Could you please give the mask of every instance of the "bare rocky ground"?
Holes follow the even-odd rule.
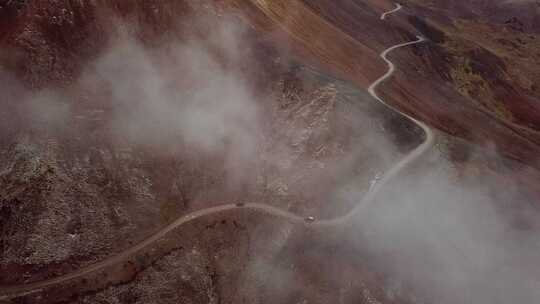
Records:
[[[10,97],[2,114],[7,118],[2,147],[0,209],[2,213],[1,232],[1,282],[10,284],[37,281],[64,273],[102,259],[131,245],[176,218],[190,211],[220,204],[251,201],[271,204],[305,216],[332,217],[347,212],[368,188],[373,177],[415,144],[415,129],[346,83],[328,77],[291,61],[283,50],[275,49],[236,19],[233,27],[240,27],[247,46],[236,76],[250,79],[250,89],[257,90],[255,106],[263,113],[262,125],[255,126],[256,152],[250,155],[241,171],[231,173],[227,157],[213,153],[200,153],[188,144],[171,142],[173,137],[165,137],[156,143],[111,132],[120,113],[110,86],[121,86],[133,81],[140,86],[145,79],[121,79],[127,75],[119,74],[108,84],[107,75],[90,73],[78,60],[90,60],[91,68],[112,57],[123,64],[138,66],[139,62],[123,63],[116,53],[114,38],[103,48],[93,31],[104,31],[92,4],[58,3],[49,6],[41,3],[12,3],[1,12],[11,14],[13,25],[25,24],[4,35],[4,42],[12,46],[23,60],[4,71],[3,78],[10,83]],[[162,23],[154,24],[156,16],[145,16],[138,8],[120,7],[125,19],[139,18],[137,22],[151,22],[153,28],[140,27],[138,34],[155,69],[164,75],[164,81],[178,86],[178,90],[191,88],[189,72],[179,81],[172,77],[186,70],[170,68],[172,62],[152,54],[163,54],[168,45],[148,38],[151,32],[163,34]],[[222,12],[206,3],[174,6],[181,13],[184,8],[202,20],[213,20],[208,24],[202,23],[188,32],[180,25],[180,37],[194,36],[204,43],[212,43],[206,35],[210,25],[231,26]],[[219,54],[217,62],[228,57],[225,46],[209,46]],[[181,22],[197,24],[191,15]],[[98,55],[87,55],[87,48],[98,50]],[[163,8],[157,7],[151,11],[159,14]],[[239,149],[232,148],[227,152],[234,153]],[[166,93],[177,94],[176,88]]]
[[[99,140],[100,134],[83,138],[36,138],[31,135],[19,136],[3,153],[4,165],[2,169],[3,254],[2,261],[5,270],[13,275],[3,277],[5,282],[30,281],[61,273],[100,259],[135,242],[162,225],[191,210],[227,203],[254,201],[268,203],[300,214],[331,217],[347,212],[367,189],[372,178],[400,155],[399,151],[380,154],[378,148],[360,150],[358,146],[373,141],[373,145],[380,145],[372,130],[382,137],[401,126],[400,122],[382,119],[385,114],[365,96],[336,81],[321,81],[320,76],[308,71],[301,71],[293,77],[310,78],[310,88],[299,94],[295,89],[279,91],[283,95],[273,107],[275,116],[260,156],[262,161],[249,177],[249,182],[240,190],[228,189],[222,176],[226,175],[221,162],[215,161],[209,164],[196,158],[156,156],[130,147],[120,149],[103,145]],[[339,197],[342,204],[331,203]],[[290,85],[285,80],[277,86]]]
[[[364,249],[340,237],[333,231],[314,231],[270,216],[246,211],[236,210],[188,224],[172,233],[150,250],[138,254],[121,265],[80,281],[22,296],[16,300],[28,303],[148,303],[274,303],[278,302],[295,303],[327,303],[332,300],[347,303],[410,303],[415,297],[399,287],[392,287],[393,281],[382,272],[374,272],[370,264],[371,259]],[[198,234],[196,241],[190,237],[193,232]],[[103,283],[110,286],[102,289]]]
[[[300,63],[304,58],[294,57],[287,47],[274,45],[274,34],[254,31],[247,18],[231,18],[218,4],[222,1],[135,2],[93,1],[9,1],[0,8],[0,42],[3,46],[1,79],[7,99],[1,100],[0,203],[0,283],[11,284],[38,281],[72,271],[123,250],[184,213],[214,205],[252,201],[270,204],[305,216],[332,217],[347,212],[367,190],[373,178],[421,141],[418,130],[347,83],[331,78]],[[207,218],[182,227],[152,247],[117,265],[67,283],[14,299],[12,303],[417,303],[436,302],[441,298],[430,299],[430,291],[439,296],[437,283],[425,285],[425,273],[410,273],[397,266],[410,263],[420,251],[427,259],[417,267],[433,273],[442,273],[440,262],[431,250],[396,250],[399,240],[381,244],[366,234],[386,232],[370,227],[370,221],[335,231],[309,231],[260,214],[237,212]],[[538,196],[535,170],[448,135],[437,143],[439,150],[432,153],[405,184],[413,190],[426,180],[419,177],[424,168],[447,177],[464,187],[478,180],[491,179],[482,195],[495,203],[497,216],[504,217],[505,233],[538,230],[535,205],[517,209],[515,202],[532,202]],[[456,127],[454,119],[477,123],[473,131],[486,120],[475,120],[475,111],[444,112],[447,101],[458,95],[450,87],[476,79],[484,69],[440,70],[434,64],[441,60],[441,41],[394,55],[392,59],[401,69],[384,89],[388,98],[455,135],[467,137],[469,129]],[[232,133],[209,132],[219,140],[190,142],[174,122],[184,109],[181,100],[190,100],[212,74],[198,74],[180,46],[195,39],[208,58],[197,63],[212,64],[212,72],[234,71],[226,75],[239,80],[252,103],[239,103],[246,114],[254,105],[256,121],[233,115]],[[395,23],[410,23],[402,28],[386,29],[375,35],[343,17],[337,5],[326,18],[346,32],[356,29],[358,38],[376,39],[374,50],[409,37],[411,24],[435,36],[439,33],[421,22],[403,18]],[[394,185],[371,213],[376,220],[403,210],[384,202],[402,199],[399,185]],[[240,37],[241,45],[215,45],[212,33],[233,23],[233,37]],[[432,87],[449,95],[436,111],[421,102],[436,100]],[[470,57],[484,64],[482,53],[453,49],[454,58]],[[372,4],[363,5],[364,16],[376,29],[377,13]],[[434,216],[421,230],[443,235]],[[205,90],[213,100],[232,101],[224,91]],[[424,79],[444,79],[451,71],[453,84],[436,86]],[[311,9],[329,12],[321,2],[313,2]],[[165,111],[153,111],[148,102],[165,105]],[[483,110],[498,111],[502,107],[488,103]],[[490,96],[464,90],[484,101]],[[198,149],[209,143],[220,152]],[[232,170],[237,160],[243,160],[242,170]],[[362,80],[379,75],[368,69]],[[127,120],[134,129],[116,128]],[[417,92],[422,92],[425,100],[415,103]],[[512,191],[502,193],[499,186],[512,187]],[[208,103],[211,110],[219,109],[219,103]],[[454,249],[449,241],[440,251]],[[524,76],[519,85],[531,82]],[[515,267],[505,260],[502,267]],[[157,113],[168,119],[155,120]],[[486,271],[487,276],[505,277]],[[160,98],[148,98],[149,91]],[[349,13],[359,8],[351,4]],[[149,72],[160,77],[145,77]],[[526,92],[536,92],[530,85]],[[415,66],[428,66],[426,71]]]

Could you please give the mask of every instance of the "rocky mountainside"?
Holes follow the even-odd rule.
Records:
[[[447,303],[482,298],[515,278],[520,288],[508,288],[500,299],[515,299],[519,289],[524,303],[534,303],[523,272],[534,258],[538,221],[540,128],[538,124],[539,68],[537,4],[532,1],[403,1],[404,9],[382,21],[380,14],[395,7],[391,1],[367,0],[205,0],[201,1],[25,0],[0,2],[0,258],[0,296],[7,285],[31,284],[76,271],[128,249],[183,215],[216,205],[256,202],[271,205],[303,217],[330,218],[349,212],[390,167],[424,140],[422,132],[411,122],[373,100],[364,89],[388,69],[378,55],[387,47],[425,35],[427,42],[394,51],[389,57],[398,67],[392,79],[377,89],[387,102],[438,129],[435,148],[401,180],[394,182],[361,221],[323,231],[305,229],[278,218],[241,209],[196,220],[175,230],[154,245],[94,272],[12,299],[12,303],[291,303]],[[485,284],[485,277],[494,278],[495,284]],[[525,246],[531,251],[512,251]]]
[[[296,52],[304,55],[304,61],[315,62],[329,71],[365,87],[384,71],[384,67],[377,66],[377,52],[398,41],[411,40],[420,33],[430,41],[392,55],[392,59],[402,67],[398,72],[392,85],[385,90],[386,98],[404,110],[446,132],[469,140],[485,147],[496,146],[500,153],[533,167],[538,167],[538,134],[536,125],[538,113],[535,104],[539,96],[535,86],[538,81],[536,52],[534,48],[537,34],[533,24],[516,29],[518,22],[525,24],[526,16],[534,16],[531,10],[522,8],[524,4],[509,4],[505,2],[477,1],[468,2],[458,1],[403,1],[406,10],[392,17],[392,23],[380,23],[378,11],[381,7],[392,8],[392,3],[367,1],[357,2],[344,0],[334,1],[317,1],[267,2],[253,1],[254,5],[247,5],[245,1],[232,1],[250,13],[250,21],[267,30],[274,24],[274,31],[284,31],[290,38],[289,43]],[[499,12],[503,12],[506,5],[511,5],[518,14],[503,21],[485,8]],[[293,7],[292,12],[306,11],[302,14],[290,13],[286,7]],[[524,21],[516,22],[514,17]]]
[[[536,85],[539,81],[537,45],[539,27],[534,21],[537,3],[525,1],[439,1],[406,1],[416,15],[409,20],[435,42],[422,53],[432,70],[423,73],[439,75],[438,83],[441,87],[450,84],[452,90],[458,94],[447,92],[442,96],[435,95],[434,98],[448,99],[451,95],[454,103],[460,105],[452,110],[462,113],[469,118],[485,121],[477,126],[472,122],[454,117],[448,117],[454,127],[445,127],[449,132],[467,137],[475,137],[483,133],[475,142],[482,141],[481,137],[498,147],[500,152],[519,160],[528,165],[537,166],[536,154],[538,142],[538,109],[537,104],[540,94]]]
[[[2,28],[1,41],[6,49],[1,77],[10,98],[2,99],[3,133],[0,169],[1,253],[2,284],[37,281],[74,270],[130,246],[165,224],[190,211],[220,204],[252,201],[271,204],[307,216],[330,217],[344,213],[357,202],[352,198],[367,190],[370,180],[403,152],[417,144],[417,130],[378,104],[369,103],[369,96],[346,83],[323,75],[299,63],[283,49],[271,45],[269,37],[255,32],[238,15],[213,2],[180,2],[169,3],[141,1],[128,4],[111,1],[38,1],[34,2],[11,2],[1,9],[8,21]],[[378,134],[389,134],[392,141],[385,142]],[[359,148],[367,143],[374,145],[371,149]]]

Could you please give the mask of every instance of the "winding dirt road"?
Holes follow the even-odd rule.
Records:
[[[381,20],[385,20],[387,16],[398,11],[402,9],[402,5],[398,3],[396,3],[396,8],[387,12],[383,13],[380,18]]]
[[[127,259],[146,247],[150,246],[170,232],[182,225],[206,216],[218,214],[230,210],[243,208],[283,218],[292,223],[300,224],[318,227],[332,226],[345,223],[364,210],[388,181],[400,173],[405,167],[418,159],[434,145],[434,135],[430,128],[423,123],[389,105],[377,95],[376,90],[379,85],[391,77],[395,70],[395,66],[386,56],[396,49],[426,41],[423,37],[418,36],[417,40],[396,45],[388,48],[379,55],[388,65],[389,69],[385,74],[370,85],[368,91],[372,97],[394,111],[406,117],[418,125],[424,130],[426,137],[424,142],[396,164],[375,184],[358,205],[347,214],[343,216],[327,220],[316,220],[312,222],[303,217],[265,204],[251,203],[243,205],[228,204],[197,211],[181,217],[158,232],[134,246],[116,255],[110,257],[102,261],[88,266],[71,273],[43,281],[22,285],[0,287],[0,300],[10,299],[20,295],[33,293],[48,287],[75,279],[123,261]],[[402,7],[397,3],[397,8],[391,11],[385,12],[380,16],[383,21],[387,15],[399,11]]]

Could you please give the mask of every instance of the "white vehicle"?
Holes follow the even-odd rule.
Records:
[[[305,218],[305,220],[307,223],[311,223],[315,221],[315,217],[311,216],[309,216]]]
[[[372,179],[370,183],[369,191],[373,191],[372,190],[374,187],[382,177],[383,176],[381,172],[377,172],[374,178],[373,177],[373,181]]]

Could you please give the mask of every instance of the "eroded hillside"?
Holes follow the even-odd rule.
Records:
[[[142,1],[134,3],[62,1],[12,2],[2,11],[10,21],[2,29],[2,42],[6,47],[2,81],[9,95],[3,100],[3,129],[1,209],[2,213],[2,284],[38,281],[65,273],[95,262],[136,243],[167,223],[191,211],[225,203],[248,202],[268,203],[305,216],[330,217],[347,212],[356,202],[356,197],[367,190],[371,179],[418,142],[417,129],[380,105],[369,102],[369,97],[349,84],[321,74],[303,65],[282,45],[275,46],[271,36],[253,30],[237,9],[221,2],[181,2],[167,3]],[[364,57],[354,69],[373,69],[381,63]],[[374,52],[343,34],[344,41],[374,56]],[[351,48],[342,48],[336,43],[336,50],[351,52],[342,56],[354,59]],[[373,148],[359,148],[371,141]],[[388,134],[390,140],[376,134]]]
[[[152,300],[161,303],[453,303],[460,302],[488,303],[520,297],[527,304],[536,298],[529,284],[537,275],[531,265],[538,230],[538,155],[537,20],[522,11],[537,8],[528,0],[500,8],[485,1],[403,1],[404,8],[384,21],[379,16],[395,6],[389,1],[316,0],[94,1],[8,1],[0,6],[0,145],[0,295],[7,290],[23,291],[12,303],[146,303]],[[306,229],[311,222],[348,213],[396,162],[422,143],[425,136],[415,124],[373,100],[364,89],[388,70],[379,53],[393,45],[414,40],[419,34],[428,40],[389,54],[397,69],[390,80],[377,89],[385,101],[440,130],[433,149],[395,181],[355,221],[326,230]],[[130,252],[143,240],[194,211],[231,203],[238,208],[186,222],[151,244]],[[303,225],[243,207],[255,201],[300,215]],[[501,295],[497,286],[506,286],[516,283]],[[26,292],[43,281],[52,284]]]

